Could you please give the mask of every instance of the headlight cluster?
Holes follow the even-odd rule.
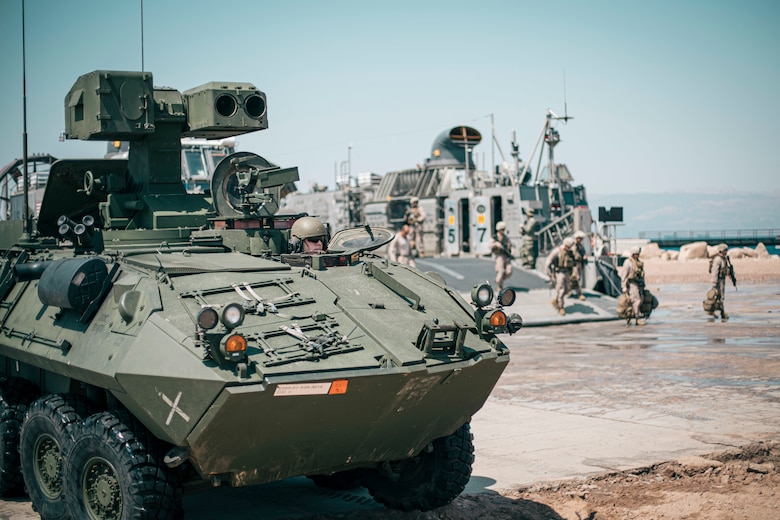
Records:
[[[221,314],[214,307],[205,307],[200,310],[196,318],[197,324],[200,330],[205,331],[209,331],[215,328],[220,322],[227,329],[227,333],[219,337],[219,334],[210,334],[209,336],[213,338],[219,338],[219,350],[224,359],[237,362],[243,360],[246,354],[247,345],[247,341],[245,337],[239,333],[232,332],[234,329],[240,326],[243,322],[245,314],[243,306],[237,303],[232,303],[223,307]]]
[[[233,329],[239,326],[243,323],[245,313],[243,308],[240,304],[232,303],[225,306],[222,311],[221,315],[212,307],[205,307],[198,312],[197,319],[197,323],[200,328],[204,330],[210,330],[216,327],[220,321],[227,329]]]
[[[494,293],[489,283],[485,283],[473,288],[471,294],[472,303],[477,307],[475,316],[480,335],[502,333],[515,333],[522,327],[522,318],[514,313],[508,316],[501,308],[511,306],[515,303],[516,294],[514,290],[510,288],[503,289],[498,295],[494,307],[489,307],[493,302]]]

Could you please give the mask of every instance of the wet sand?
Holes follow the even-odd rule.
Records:
[[[648,282],[661,303],[645,327],[628,326],[622,321],[593,322],[524,329],[507,340],[513,359],[487,403],[472,421],[476,453],[473,475],[466,493],[493,492],[535,482],[596,474],[607,470],[631,468],[763,440],[780,440],[780,285],[776,283],[743,283],[736,292],[729,286],[725,298],[730,322],[709,321],[700,303],[708,287],[706,283],[655,283],[648,267]],[[302,477],[262,486],[238,489],[218,488],[184,498],[187,520],[219,518],[235,520],[261,517],[267,520],[305,518],[317,514],[352,514],[383,509],[363,491],[336,492],[319,489]],[[0,501],[0,519],[39,518],[32,512],[29,501]]]

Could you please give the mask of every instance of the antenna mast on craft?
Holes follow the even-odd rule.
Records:
[[[143,0],[140,0],[140,12],[141,18],[140,22],[141,50],[141,71],[145,73],[144,54],[144,17],[143,4]]]
[[[29,213],[29,195],[28,163],[27,158],[28,154],[27,147],[28,143],[27,136],[27,114],[26,91],[26,54],[25,31],[25,1],[22,0],[22,33],[23,83],[23,176],[23,192],[24,196],[23,215],[23,230],[22,241],[30,239],[31,235],[31,221]]]

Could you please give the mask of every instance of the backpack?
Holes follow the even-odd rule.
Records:
[[[711,288],[706,294],[705,298],[702,302],[704,311],[710,314],[718,310],[722,310],[722,306],[719,292],[717,288]]]
[[[645,289],[642,303],[640,305],[640,311],[644,316],[648,317],[655,308],[657,308],[659,303],[657,299],[649,290]]]
[[[619,318],[626,319],[633,317],[633,311],[630,299],[627,293],[623,293],[618,297],[617,306],[617,314]]]

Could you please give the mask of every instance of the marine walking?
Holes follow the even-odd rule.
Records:
[[[545,267],[545,271],[549,274],[551,283],[555,282],[556,296],[551,302],[561,316],[566,315],[564,299],[571,289],[571,277],[576,261],[573,251],[574,241],[571,237],[566,237],[560,246],[553,249],[546,259]]]
[[[574,244],[572,250],[575,260],[571,278],[571,296],[583,300],[587,299],[582,292],[582,288],[584,284],[584,268],[587,261],[587,253],[585,247],[582,243],[586,235],[583,231],[577,231],[574,235]]]
[[[644,325],[654,309],[658,307],[658,299],[646,288],[645,279],[644,263],[640,260],[641,247],[636,246],[631,248],[629,257],[624,263],[620,272],[622,293],[618,299],[617,310],[618,317],[626,319],[629,325],[634,318],[636,325]]]
[[[717,312],[722,322],[728,321],[729,317],[725,310],[724,305],[726,281],[727,277],[731,279],[733,285],[736,290],[737,282],[732,263],[728,255],[728,244],[722,243],[717,246],[717,254],[710,260],[709,269],[712,287],[708,292],[703,303],[704,309],[713,319],[717,317]]]
[[[409,240],[412,256],[424,257],[425,252],[422,227],[427,215],[421,206],[419,206],[419,197],[412,197],[410,200],[410,206],[405,213],[404,220],[409,228]]]
[[[506,222],[498,221],[495,228],[496,232],[490,243],[491,251],[495,258],[496,284],[499,292],[503,289],[505,280],[511,276],[513,271],[512,260],[514,259],[511,242],[508,235]]]
[[[535,234],[537,221],[534,216],[534,208],[526,208],[525,212],[526,216],[526,220],[521,227],[522,240],[520,248],[520,257],[523,267],[530,269],[535,269],[537,256]]]

